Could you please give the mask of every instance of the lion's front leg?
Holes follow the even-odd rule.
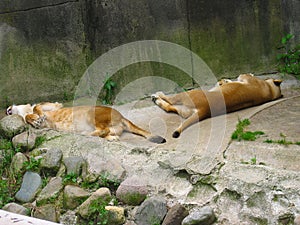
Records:
[[[181,93],[172,95],[166,95],[162,92],[161,91],[159,92],[154,93],[156,94],[151,95],[152,101],[156,102],[155,101],[155,99],[160,99],[170,104],[171,105],[182,105],[183,103],[183,99],[187,96],[185,96],[186,94],[185,93]]]
[[[177,107],[175,107],[171,104],[170,103],[167,99],[167,95],[166,97],[162,92],[158,92],[155,94],[151,95],[151,98],[154,103],[167,112],[173,112],[178,114],[178,112],[176,108]]]
[[[35,128],[37,128],[37,129],[42,127],[42,125],[45,120],[45,116],[40,116],[36,114],[27,114],[25,117],[26,124],[27,123],[31,125]]]
[[[29,114],[25,116],[25,122],[31,125],[35,128],[41,128],[43,123],[45,122],[46,118],[43,111],[43,106],[39,104],[33,108],[33,114]]]
[[[161,108],[167,112],[172,112],[176,113],[182,117],[184,118],[188,118],[190,116],[195,112],[194,108],[192,108],[181,103],[183,102],[182,99],[183,97],[187,97],[189,96],[184,93],[179,94],[172,96],[166,96],[161,92],[157,92],[157,93],[152,95],[151,97],[153,102]]]

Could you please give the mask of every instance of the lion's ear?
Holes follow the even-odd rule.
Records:
[[[282,80],[278,79],[274,79],[273,81],[276,86],[280,86],[280,85],[282,82]]]

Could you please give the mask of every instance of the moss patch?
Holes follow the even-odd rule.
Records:
[[[75,85],[79,80],[86,68],[85,59],[85,54],[80,47],[76,44],[62,41],[58,43],[53,43],[44,41],[32,43],[28,43],[24,40],[15,34],[10,34],[6,36],[6,40],[0,63],[1,70],[0,73],[0,81],[3,85],[0,90],[4,98],[0,99],[1,108],[5,108],[9,104],[13,103],[18,104],[28,102],[59,100],[64,100],[65,96],[71,95],[74,91]],[[68,51],[75,51],[77,54],[70,55]]]

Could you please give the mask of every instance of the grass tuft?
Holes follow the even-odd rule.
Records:
[[[263,133],[265,132],[259,131],[255,131],[253,132],[249,131],[245,131],[245,127],[246,127],[251,124],[249,119],[240,120],[240,118],[237,125],[236,124],[236,129],[233,133],[231,137],[232,140],[236,140],[241,141],[241,140],[252,141],[256,140],[258,136],[265,134]]]

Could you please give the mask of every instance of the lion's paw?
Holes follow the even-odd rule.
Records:
[[[160,99],[166,95],[162,92],[160,90],[159,92],[155,92],[157,93],[151,95],[151,98],[154,103],[157,104],[156,100],[157,101],[159,99]]]
[[[39,129],[37,128],[41,128],[41,127],[44,122],[46,118],[45,116],[42,116],[37,119],[32,121],[31,120],[31,124],[33,127]]]
[[[158,95],[154,94],[151,95],[151,99],[155,104],[156,102],[159,97]]]
[[[113,135],[109,135],[105,137],[106,140],[111,141],[119,141],[119,136]]]

